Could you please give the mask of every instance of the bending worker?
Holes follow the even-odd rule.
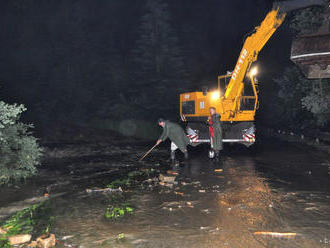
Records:
[[[223,149],[223,145],[222,140],[223,136],[221,124],[221,116],[217,113],[216,112],[216,108],[214,107],[210,107],[210,116],[208,120],[210,137],[211,143],[211,148],[214,150],[216,159],[219,159],[219,154],[222,149]]]
[[[185,159],[188,159],[187,145],[191,142],[180,125],[177,124],[161,118],[158,121],[158,125],[162,127],[163,128],[163,132],[162,134],[157,141],[157,145],[164,141],[168,138],[171,140],[171,159],[174,163],[175,159],[175,151],[179,148],[184,154]]]

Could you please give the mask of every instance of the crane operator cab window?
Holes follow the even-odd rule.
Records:
[[[195,101],[185,101],[183,102],[182,103],[182,114],[195,114]]]
[[[240,105],[240,110],[243,111],[249,111],[249,110],[253,111],[255,107],[256,99],[253,88],[252,84],[251,79],[250,77],[246,77],[244,81],[244,90],[241,98]]]

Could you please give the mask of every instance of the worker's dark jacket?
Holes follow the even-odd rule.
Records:
[[[215,115],[211,116],[212,120],[211,124],[213,128],[214,132],[214,137],[212,141],[213,141],[213,149],[218,151],[223,149],[223,142],[222,144],[223,134],[221,124],[220,115],[218,114],[213,114]]]
[[[168,138],[183,152],[185,152],[187,150],[186,146],[190,143],[189,139],[179,124],[173,123],[169,121],[165,121],[165,125],[163,129],[163,132],[159,139],[160,139],[163,141],[164,141]]]

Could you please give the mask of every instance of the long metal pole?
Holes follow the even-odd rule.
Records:
[[[155,144],[150,150],[145,153],[143,157],[140,158],[139,161],[142,161],[154,148],[158,146],[158,144]]]

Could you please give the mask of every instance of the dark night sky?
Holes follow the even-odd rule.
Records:
[[[105,92],[116,94],[118,87],[111,84],[108,64],[116,63],[116,57],[121,61],[118,65],[119,71],[129,58],[137,38],[137,30],[143,13],[144,1],[140,0],[47,0],[1,0],[0,5],[0,72],[1,98],[6,101],[25,103],[31,112],[44,107],[40,103],[48,105],[47,101],[63,97],[62,93],[70,87],[72,106],[77,98],[95,102],[99,93],[109,97]],[[187,51],[186,59],[190,75],[190,89],[200,90],[201,85],[216,80],[217,75],[233,69],[242,45],[244,35],[260,24],[271,6],[271,1],[263,0],[167,0],[172,18],[171,23],[179,39],[179,44],[183,51]],[[268,94],[274,88],[270,79],[281,73],[282,68],[289,63],[291,36],[287,21],[273,36],[259,56],[259,60],[262,101],[266,101]],[[70,86],[71,81],[80,83]],[[128,81],[125,87],[132,87]],[[37,117],[31,117],[34,122]],[[95,90],[99,86],[99,91]],[[64,71],[67,75],[63,76]]]

